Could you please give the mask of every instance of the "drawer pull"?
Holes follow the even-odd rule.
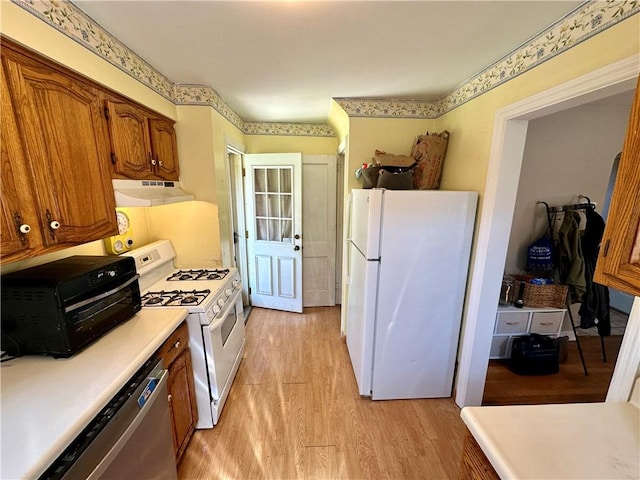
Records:
[[[518,321],[508,321],[507,320],[506,325],[510,325],[510,326],[514,325],[518,325],[521,323]]]
[[[549,322],[540,322],[540,325],[545,326],[553,325],[555,323],[553,322],[547,321]]]

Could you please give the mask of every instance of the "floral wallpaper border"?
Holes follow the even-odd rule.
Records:
[[[434,101],[414,100],[392,100],[369,98],[335,98],[337,102],[349,116],[360,117],[405,118],[435,118],[510,80],[601,32],[627,18],[640,12],[640,0],[589,0],[504,57],[458,86],[454,91],[442,98]],[[179,84],[173,83],[68,0],[10,0],[14,3],[93,52],[177,105],[207,105],[213,108],[245,134],[257,135],[336,136],[328,125],[322,124],[246,122],[231,109],[211,86],[200,84]]]
[[[444,97],[434,101],[420,101],[343,98],[334,99],[345,111],[349,116],[369,117],[436,118],[510,80],[607,29],[621,21],[640,12],[640,0],[590,0],[581,5],[518,48],[471,78],[465,81],[452,92]]]

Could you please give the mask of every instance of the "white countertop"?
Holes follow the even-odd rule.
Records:
[[[1,436],[0,479],[38,478],[46,469],[168,337],[186,317],[187,309],[144,309],[125,323],[118,326],[89,347],[68,359],[56,359],[49,357],[25,356],[0,364],[0,406]]]
[[[638,405],[630,402],[516,406],[465,407],[461,413],[463,420],[501,479],[608,479],[640,479],[640,419]]]

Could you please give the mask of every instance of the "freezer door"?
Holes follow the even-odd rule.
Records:
[[[379,261],[367,261],[362,254],[351,242],[349,246],[350,263],[346,333],[346,341],[360,395],[371,395],[371,388],[375,315],[375,310]]]
[[[350,239],[358,249],[362,252],[366,259],[378,259],[380,256],[380,224],[382,216],[382,202],[384,190],[370,189],[352,190],[350,220]]]
[[[381,254],[374,354],[374,372],[372,381],[373,399],[387,399],[449,397],[452,389],[453,377],[475,215],[477,194],[472,192],[419,191],[393,191],[385,193],[384,212],[381,240]]]

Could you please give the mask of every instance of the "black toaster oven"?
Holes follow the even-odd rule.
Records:
[[[74,256],[1,276],[1,349],[10,355],[49,355],[55,357],[69,357],[87,346],[117,325],[133,317],[141,308],[141,299],[135,263],[132,257]]]

